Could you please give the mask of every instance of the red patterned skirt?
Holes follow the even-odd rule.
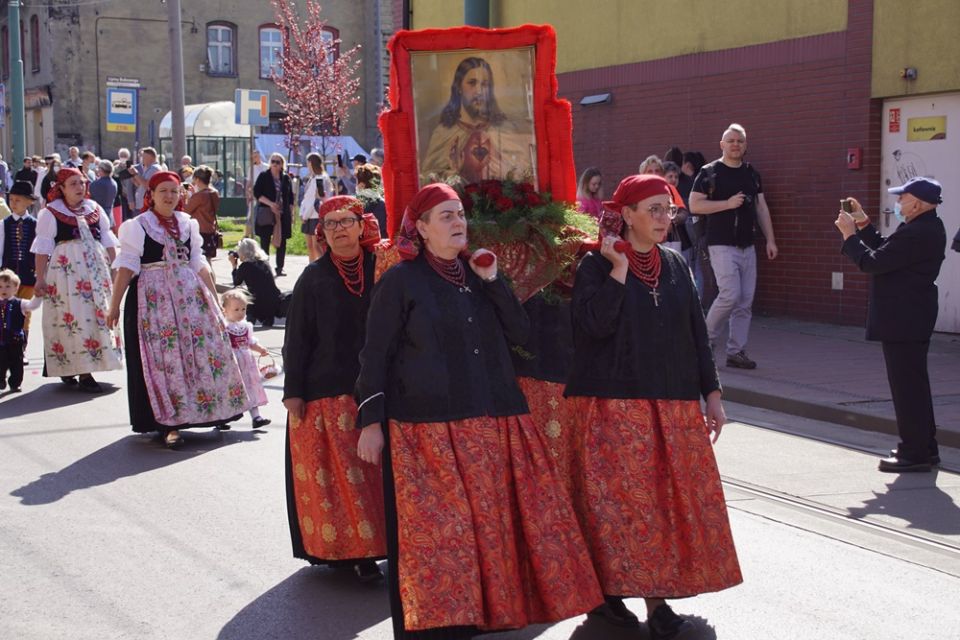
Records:
[[[308,402],[303,420],[290,416],[288,423],[287,466],[288,511],[295,556],[317,562],[326,562],[386,557],[386,548],[382,479],[380,469],[364,462],[356,455],[359,432],[355,427],[356,406],[352,396],[342,395]]]
[[[597,578],[567,495],[548,461],[545,446],[528,415],[495,418],[483,417],[443,423],[414,423],[390,422],[389,445],[396,506],[398,550],[397,569],[403,628],[408,631],[467,626],[488,630],[518,628],[534,623],[551,622],[587,612],[603,601]]]
[[[573,500],[605,594],[670,598],[721,590],[741,583],[742,577],[730,528],[719,474],[699,401],[620,399],[570,397],[578,426],[572,468],[575,485]]]
[[[571,458],[573,451],[576,421],[573,400],[564,397],[564,384],[540,380],[529,377],[518,377],[517,381],[528,402],[531,420],[539,431],[546,450],[560,478],[564,483],[568,493],[572,495],[574,490]]]

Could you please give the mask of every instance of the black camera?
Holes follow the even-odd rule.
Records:
[[[754,199],[752,195],[744,195],[742,205],[750,205],[752,204]]]
[[[240,258],[239,257],[237,252],[233,250],[229,250],[228,253],[229,256],[234,258],[236,259]]]

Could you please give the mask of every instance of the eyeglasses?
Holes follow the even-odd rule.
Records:
[[[278,160],[272,160],[271,159],[270,164],[282,165],[282,161]]]
[[[672,204],[665,206],[658,204],[653,204],[645,210],[654,218],[663,218],[665,217],[671,220],[677,215],[678,207]]]
[[[350,217],[339,220],[323,220],[322,227],[326,230],[335,230],[338,226],[347,229],[352,227],[359,222],[356,217]]]

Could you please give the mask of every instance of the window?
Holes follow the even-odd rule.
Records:
[[[3,26],[0,30],[0,46],[2,46],[2,78],[7,79],[10,74],[9,43],[9,34],[7,26]]]
[[[30,49],[31,55],[31,70],[34,74],[40,71],[40,36],[39,19],[37,15],[33,15],[30,19],[30,31],[31,45]]]
[[[207,27],[208,74],[215,76],[236,76],[235,52],[236,30],[233,25],[226,23],[210,23]]]
[[[325,45],[336,42],[339,38],[339,32],[337,29],[330,27],[325,27],[322,31],[322,39]],[[339,54],[339,44],[337,41],[328,52],[327,59],[327,64],[332,64],[337,58]]]
[[[260,78],[270,79],[275,75],[279,76],[282,72],[282,54],[283,48],[282,35],[280,29],[273,26],[260,27],[259,47],[260,53]]]

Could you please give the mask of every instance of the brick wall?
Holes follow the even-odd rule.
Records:
[[[781,42],[559,75],[560,93],[574,104],[574,146],[578,172],[591,165],[602,168],[607,196],[623,176],[636,171],[640,162],[649,154],[661,155],[672,145],[703,152],[709,160],[720,156],[718,143],[725,127],[733,121],[745,126],[748,136],[748,159],[761,173],[781,256],[772,262],[762,257],[755,312],[843,324],[863,323],[866,309],[866,279],[849,260],[839,255],[839,235],[833,224],[840,196],[855,195],[869,212],[878,210],[880,184],[880,102],[870,99],[873,2],[849,2],[847,30]],[[613,95],[612,103],[582,108],[578,103],[583,96],[610,91]],[[846,170],[846,150],[851,147],[863,148],[863,169]],[[844,290],[831,290],[831,273],[844,273]]]

